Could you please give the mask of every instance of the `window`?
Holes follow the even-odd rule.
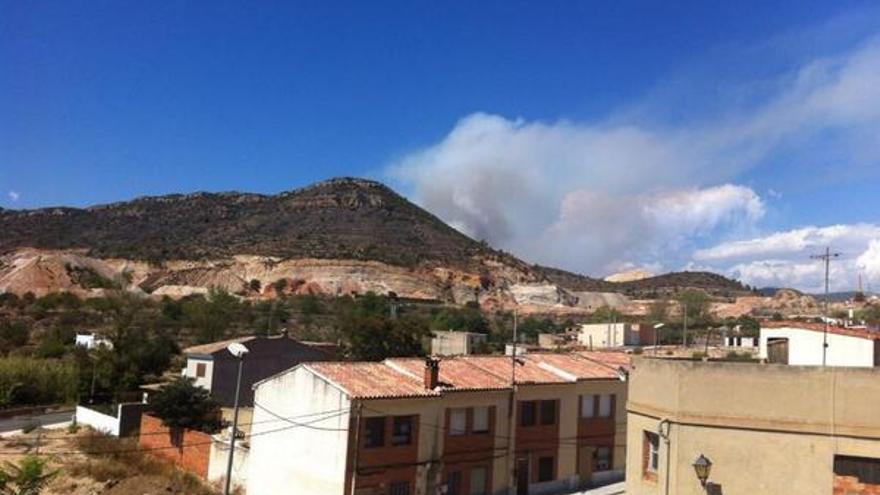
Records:
[[[393,418],[393,422],[392,445],[408,445],[412,442],[413,426],[413,416],[400,416]]]
[[[581,418],[591,418],[595,417],[595,411],[596,395],[582,395],[581,398]]]
[[[452,471],[447,474],[447,478],[446,485],[447,488],[446,495],[462,495],[461,484],[462,486],[461,475],[461,471]]]
[[[551,481],[555,479],[554,473],[555,467],[555,458],[551,456],[546,457],[540,457],[538,463],[538,482],[542,482]]]
[[[541,425],[552,425],[556,423],[556,400],[544,400],[540,401],[541,419]]]
[[[870,485],[880,485],[880,459],[873,458],[834,455],[834,473],[838,476],[847,476],[857,478],[859,483]]]
[[[473,433],[489,433],[489,406],[473,407],[473,422],[472,429]]]
[[[520,425],[524,427],[534,426],[536,423],[536,401],[527,401],[525,402],[521,402],[521,412]]]
[[[657,433],[645,431],[644,434],[644,460],[644,472],[657,474],[659,463],[659,436]]]
[[[599,398],[598,416],[601,418],[608,418],[612,416],[613,402],[613,395],[600,395]]]
[[[612,462],[611,447],[603,446],[597,448],[594,453],[595,465],[595,471],[606,471],[612,469]]]
[[[365,447],[370,448],[384,446],[384,439],[385,417],[372,417],[370,418],[366,418],[365,423]]]
[[[196,366],[196,377],[205,377],[206,373],[206,363],[197,363]]]
[[[395,482],[390,484],[389,491],[389,495],[410,495],[410,484],[407,480],[402,482]]]
[[[470,495],[486,495],[487,491],[487,470],[484,466],[471,469],[470,474]]]
[[[457,436],[466,434],[466,426],[467,410],[463,408],[450,409],[449,433],[450,435]]]

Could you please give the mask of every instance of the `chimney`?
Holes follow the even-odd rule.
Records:
[[[439,369],[440,363],[439,359],[427,357],[425,361],[424,376],[424,385],[426,389],[433,390],[439,385]]]

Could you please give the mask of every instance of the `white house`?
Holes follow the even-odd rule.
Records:
[[[823,365],[823,336],[825,325],[821,323],[781,322],[764,322],[760,332],[760,341],[759,356],[772,362],[795,365]],[[852,328],[829,326],[827,337],[827,350],[824,363],[829,366],[869,367],[880,366],[880,332],[870,330],[863,328]]]
[[[607,323],[581,324],[577,338],[580,345],[592,348],[604,348],[641,345],[642,343],[640,326],[629,323],[612,323]]]
[[[81,333],[77,333],[75,337],[75,345],[79,347],[83,347],[89,350],[99,347],[105,347],[111,349],[113,346],[110,340],[94,332],[83,332]]]
[[[727,347],[751,350],[759,347],[759,337],[733,336],[726,336],[724,339],[724,346]]]

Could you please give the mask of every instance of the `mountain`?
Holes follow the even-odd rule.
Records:
[[[56,207],[33,210],[0,210],[0,291],[46,293],[63,289],[87,295],[118,287],[160,295],[182,296],[216,286],[250,297],[272,297],[276,291],[337,295],[371,291],[462,304],[476,299],[486,307],[578,308],[591,292],[619,292],[639,298],[695,286],[715,293],[745,290],[739,283],[715,274],[682,272],[616,284],[553,268],[532,265],[466,236],[377,181],[341,177],[273,196],[238,192],[175,194],[83,208]]]
[[[473,256],[505,256],[465,236],[379,182],[342,177],[277,195],[238,193],[200,193],[139,198],[132,201],[85,208],[49,208],[27,211],[0,211],[0,253],[23,247],[50,249],[86,249],[88,255],[100,258],[122,258],[152,261],[217,259],[244,254],[275,257],[283,259],[308,258],[375,260],[402,266],[414,266],[421,262],[435,262],[458,267],[469,266]],[[516,263],[509,255],[505,262]]]

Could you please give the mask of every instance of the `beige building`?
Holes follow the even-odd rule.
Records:
[[[431,343],[431,354],[438,356],[445,356],[466,355],[479,353],[487,341],[487,335],[473,332],[449,331],[439,331],[434,333]]]
[[[769,494],[824,495],[880,494],[880,369],[790,366],[769,364],[703,362],[644,358],[635,358],[630,378],[627,431],[627,495]],[[712,462],[708,491],[703,489],[692,464],[701,454]]]
[[[622,322],[616,323],[606,322],[608,323],[599,323],[581,324],[577,337],[577,343],[590,349],[612,348],[625,346],[656,345],[654,329],[650,326]]]
[[[537,353],[520,356],[516,365],[506,356],[462,356],[444,359],[394,358],[379,362],[340,362],[306,363],[257,384],[247,487],[248,495],[438,495],[538,494],[566,492],[589,484],[622,477],[625,459],[626,375],[630,357],[619,353],[582,352],[578,353]],[[516,388],[510,387],[515,368]]]

